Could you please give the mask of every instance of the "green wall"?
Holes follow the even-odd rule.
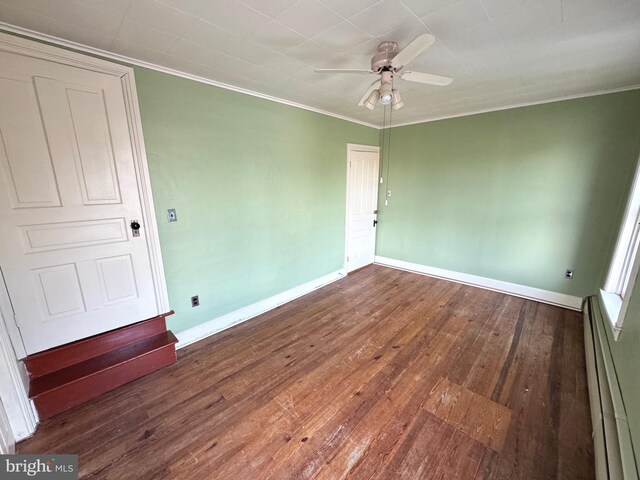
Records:
[[[390,174],[382,186],[377,249],[378,255],[580,296],[594,293],[605,274],[638,150],[640,130],[640,90],[547,104],[395,128],[391,136]],[[379,131],[341,120],[149,70],[136,68],[136,79],[170,301],[177,314],[170,318],[170,327],[178,332],[341,268],[343,263],[346,143],[379,144]],[[165,209],[176,208],[179,222],[168,224]],[[574,280],[564,280],[563,273],[568,266],[577,270]],[[385,188],[393,190],[388,207],[382,205]],[[200,295],[201,307],[190,307],[190,296]]]
[[[482,114],[395,128],[391,131],[390,174],[381,191],[377,254],[383,256],[578,296],[594,294],[600,286],[610,258],[633,169],[638,158],[640,131],[640,90],[636,90]],[[393,191],[388,207],[382,202],[385,188]],[[565,268],[575,268],[574,280],[564,279]]]
[[[332,272],[343,267],[347,143],[378,144],[378,130],[345,121],[149,70],[136,67],[135,74],[170,303],[176,314],[168,319],[170,328],[178,332]],[[167,223],[166,208],[177,209],[178,223]],[[189,297],[198,294],[201,306],[192,309]]]

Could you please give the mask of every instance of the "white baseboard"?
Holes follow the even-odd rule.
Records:
[[[309,293],[328,284],[345,277],[347,272],[344,268],[315,279],[260,301],[234,311],[208,321],[204,323],[177,333],[178,342],[175,348],[181,348],[257,316]]]
[[[380,256],[375,256],[375,263],[381,265],[422,274],[495,291],[533,300],[578,311],[582,310],[583,299],[579,297],[497,280],[448,270]]]

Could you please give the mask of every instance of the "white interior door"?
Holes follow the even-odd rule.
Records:
[[[347,271],[351,271],[373,263],[375,255],[378,180],[379,166],[379,150],[374,147],[355,147],[349,146],[347,216]]]
[[[0,231],[0,265],[26,352],[30,354],[139,321],[159,314],[144,225],[133,153],[130,123],[125,106],[122,82],[118,76],[7,52],[0,52],[0,173],[2,177],[0,204],[3,225]],[[141,224],[140,236],[134,236],[130,224],[135,220]]]

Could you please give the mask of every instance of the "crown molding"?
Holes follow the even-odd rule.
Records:
[[[206,84],[301,109],[380,130],[382,126],[295,102],[217,81],[129,57],[39,32],[0,21],[0,31],[16,34],[70,49],[113,60],[127,64],[142,67],[175,76]],[[468,116],[543,104],[633,90],[640,89],[640,83],[628,86],[570,95],[535,101],[517,103],[491,108],[468,111],[457,114],[415,120],[392,125],[393,128]]]
[[[613,93],[615,93],[640,89],[640,83],[629,86],[570,95],[535,101],[525,102],[490,108],[471,111],[462,113],[406,122],[396,124],[391,126],[393,128],[414,125],[424,123],[428,123],[443,120],[499,111],[544,104],[589,97]],[[382,127],[376,127],[379,129]]]
[[[166,67],[82,44],[0,21],[0,31],[19,35],[51,44],[127,64],[146,68],[152,70],[206,84],[270,101],[328,116],[353,123],[377,129],[382,128],[377,125],[310,106],[239,87]]]

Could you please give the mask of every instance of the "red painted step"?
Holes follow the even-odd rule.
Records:
[[[57,347],[26,357],[24,363],[32,379],[83,361],[136,342],[140,340],[166,331],[166,317],[175,313],[171,310],[170,312],[130,325],[91,337]]]
[[[70,408],[175,362],[176,358],[175,345],[178,341],[172,332],[166,330],[165,317],[174,312],[170,312],[151,319],[65,345],[27,357],[25,363],[30,375],[30,395],[42,421]]]
[[[82,362],[34,379],[31,383],[30,396],[34,402],[41,420],[51,417],[70,408],[175,362],[176,360],[175,344],[177,340],[172,332],[168,331]]]

